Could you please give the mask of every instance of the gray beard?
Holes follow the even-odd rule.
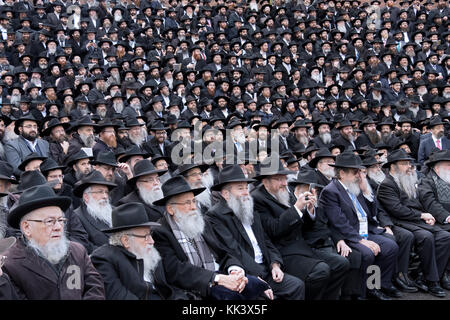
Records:
[[[122,113],[122,112],[124,108],[124,107],[123,103],[115,103],[114,102],[113,107],[117,114],[118,113]]]
[[[204,186],[208,189],[210,189],[214,184],[214,178],[209,168],[202,176],[202,178],[201,178],[203,186]]]
[[[395,181],[401,190],[405,192],[410,199],[415,198],[416,196],[416,192],[417,174],[415,170],[414,173],[405,175],[406,174],[392,174],[393,177]]]
[[[384,180],[385,179],[385,175],[383,171],[379,170],[375,173],[371,172],[373,171],[368,171],[367,176],[368,174],[368,177],[375,181],[377,184],[377,185],[381,184]]]
[[[142,187],[138,187],[137,186],[139,195],[141,198],[147,205],[152,206],[154,202],[163,198],[163,193],[160,187],[153,188],[149,193],[149,191]]]
[[[95,139],[94,135],[90,135],[86,136],[82,134],[79,134],[80,138],[86,147],[91,148],[93,147],[95,143]]]
[[[301,143],[305,146],[307,146],[309,142],[309,140],[307,136],[300,135],[302,136],[298,137],[299,142]]]
[[[199,194],[195,197],[197,201],[205,207],[209,208],[212,207],[211,194],[209,190],[207,188],[206,190]]]
[[[17,106],[15,107],[19,107],[19,101],[21,100],[21,96],[20,94],[18,95],[11,95],[10,102],[11,104]]]
[[[89,195],[89,203],[86,203],[87,212],[94,218],[105,223],[109,226],[111,227],[112,225],[112,219],[111,215],[112,213],[112,209],[111,205],[108,200],[107,202],[102,205],[99,203],[104,201],[102,200],[98,202]]]
[[[320,171],[326,178],[331,179],[335,176],[335,172],[334,168],[330,168],[324,171]]]
[[[194,239],[198,237],[203,233],[205,225],[204,219],[201,213],[196,209],[188,213],[182,213],[175,207],[174,217],[177,224],[182,233],[189,239]]]
[[[387,143],[391,137],[392,136],[392,132],[388,132],[390,133],[382,133],[381,136],[382,141],[386,144],[387,144]]]
[[[289,194],[287,190],[286,189],[284,190],[280,190],[275,194],[275,198],[282,204],[286,206],[290,207],[289,196]]]
[[[377,131],[370,131],[366,132],[366,133],[369,139],[373,144],[378,144],[376,143],[380,142],[380,138],[381,140],[380,136],[379,136]]]
[[[348,189],[350,193],[351,193],[357,197],[358,197],[361,191],[358,182],[352,182],[350,183],[343,183]]]
[[[414,107],[409,107],[409,110],[413,113],[414,117],[416,117],[419,110],[419,107],[413,108]]]
[[[161,259],[160,253],[158,251],[153,245],[147,245],[144,249],[140,250],[141,249],[131,248],[128,250],[135,255],[137,259],[142,259],[144,264],[144,271],[143,273],[144,281],[153,283],[153,273]],[[150,251],[146,250],[151,247]]]
[[[58,263],[68,254],[70,241],[69,241],[64,233],[63,233],[60,240],[56,241],[52,241],[48,242],[45,246],[41,246],[36,243],[33,239],[28,239],[28,246],[32,248],[37,254],[45,259],[54,265]]]
[[[329,144],[331,142],[332,138],[330,133],[326,132],[327,133],[323,133],[319,134],[320,139],[321,139],[324,144]]]
[[[6,217],[9,212],[8,207],[7,209],[6,204],[7,196],[3,196],[5,197],[2,197],[2,206],[0,209],[0,239],[3,239],[6,233],[7,227],[7,222]]]
[[[230,194],[230,199],[226,202],[235,215],[241,222],[244,225],[252,225],[254,216],[253,215],[253,199],[250,195],[237,198],[234,195]]]
[[[142,133],[140,133],[139,136],[134,136],[130,135],[129,138],[132,143],[137,145],[139,146],[143,143],[145,138],[144,137]]]
[[[89,112],[87,108],[78,108],[78,109],[80,112],[82,116],[84,116],[88,115],[88,111]]]

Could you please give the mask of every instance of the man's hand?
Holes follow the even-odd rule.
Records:
[[[450,215],[448,218],[447,216],[446,222],[449,223],[450,223]]]
[[[69,142],[65,141],[64,141],[59,144],[62,146],[64,154],[67,154],[69,147]]]
[[[372,241],[364,239],[362,239],[358,242],[365,246],[369,248],[373,253],[376,257],[381,250],[378,244]]]
[[[392,229],[388,226],[385,227],[386,233],[387,233],[391,235],[393,235],[393,233]]]
[[[245,278],[248,283],[248,280],[245,276],[244,279],[240,276],[235,274],[226,275],[220,274],[218,277],[218,284],[225,287],[230,290],[234,291],[241,292],[244,290],[246,284],[245,280]]]
[[[118,168],[119,168],[126,174],[128,179],[130,179],[134,176],[133,175],[132,173],[129,165],[125,163],[118,163]]]
[[[284,277],[284,273],[283,272],[280,268],[280,267],[279,263],[273,263],[272,266],[272,277],[274,281],[278,283],[282,281]]]
[[[425,221],[426,223],[430,225],[434,225],[435,223],[435,218],[429,213],[422,213],[421,215],[421,219]]]
[[[366,178],[366,173],[365,173],[362,171],[360,171],[358,175],[360,180],[359,186],[364,195],[367,195],[371,193],[371,191],[368,185],[368,182]]]
[[[268,290],[264,291],[264,294],[271,300],[273,300],[274,299],[273,294],[273,293],[272,289],[266,289]]]
[[[352,252],[352,249],[346,244],[344,240],[340,240],[337,244],[337,252],[341,254],[341,256],[346,257],[347,257],[350,252]]]
[[[307,200],[305,199],[307,194],[310,194],[312,197],[312,194],[308,192],[306,192],[299,194],[299,195],[295,204],[295,205],[299,210],[303,210],[308,203],[309,200]]]

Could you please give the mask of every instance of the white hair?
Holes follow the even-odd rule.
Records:
[[[154,204],[152,203],[163,198],[163,193],[160,185],[156,186],[154,186],[151,190],[147,190],[139,181],[135,184],[138,190],[139,196],[141,197],[145,204],[149,205],[150,206]]]
[[[94,219],[101,221],[105,223],[111,227],[112,225],[112,207],[110,203],[109,199],[103,199],[98,201],[92,197],[90,193],[92,187],[88,187],[83,194],[87,194],[89,202],[85,203],[87,211]]]
[[[183,233],[188,239],[192,239],[196,238],[202,234],[204,230],[205,224],[204,218],[200,212],[196,209],[186,213],[182,212],[175,207],[174,208],[174,218],[178,226]],[[170,200],[169,203],[170,205]]]
[[[398,168],[395,168],[395,173],[391,174],[396,182],[400,189],[404,191],[410,199],[415,198],[416,196],[416,184],[418,179],[417,177],[417,173],[415,170],[408,174],[398,173]]]
[[[238,197],[234,196],[230,191],[230,197],[228,201],[227,200],[228,205],[233,212],[243,225],[252,225],[254,217],[253,212],[253,199],[250,195]]]
[[[290,207],[289,196],[289,192],[286,190],[288,189],[279,189],[277,193],[275,194],[274,195],[277,200],[282,204]]]
[[[32,248],[36,253],[47,260],[52,264],[57,264],[68,254],[70,242],[63,232],[60,239],[56,241],[48,241],[43,247],[36,242],[32,238],[28,239],[28,246]]]

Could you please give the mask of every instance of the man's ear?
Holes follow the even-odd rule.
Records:
[[[31,234],[30,225],[28,221],[24,220],[20,223],[20,229],[22,232],[28,239],[31,238]]]
[[[230,198],[230,191],[226,189],[222,189],[221,192],[222,197],[226,200],[228,201]]]
[[[85,203],[88,203],[89,201],[89,197],[88,197],[87,193],[83,193],[83,199]]]
[[[130,236],[124,235],[120,238],[120,240],[122,244],[125,249],[129,249],[130,248],[130,244],[129,237]]]
[[[166,204],[166,209],[168,213],[172,216],[174,215],[173,205],[169,204]]]

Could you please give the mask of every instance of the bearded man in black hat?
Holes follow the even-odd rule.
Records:
[[[204,191],[204,187],[192,189],[182,176],[176,176],[165,182],[162,187],[164,195],[162,199],[153,203],[157,205],[165,205],[166,210],[163,218],[159,220],[161,227],[155,228],[154,234],[155,244],[162,257],[168,283],[203,298],[208,297],[219,300],[227,299],[254,299],[262,295],[266,291],[270,289],[267,283],[253,276],[245,275],[244,267],[238,259],[231,255],[215,235],[211,225],[198,210],[196,205],[195,196]]]
[[[304,281],[287,274],[281,270],[283,263],[280,253],[267,237],[261,224],[259,216],[254,214],[253,207],[253,199],[249,192],[248,184],[257,180],[247,179],[239,165],[231,165],[224,168],[219,174],[217,184],[213,186],[211,190],[220,192],[219,201],[207,212],[207,216],[220,240],[228,247],[235,256],[239,256],[245,268],[249,273],[260,277],[268,282],[274,294],[286,299],[304,300]]]
[[[69,141],[69,149],[67,153],[67,159],[81,150],[85,151],[88,155],[92,156],[92,149],[96,142],[94,132],[94,130],[97,126],[92,120],[90,116],[85,116],[81,118],[73,125],[72,129],[74,132],[71,139]]]
[[[49,156],[55,160],[58,164],[62,165],[66,159],[69,147],[68,137],[65,131],[71,125],[68,123],[62,123],[57,119],[51,119],[48,123],[46,129],[42,131],[42,136],[47,137],[49,144]]]
[[[428,212],[418,198],[417,183],[417,174],[410,162],[415,160],[408,156],[404,150],[400,149],[394,151],[388,156],[387,161],[382,167],[389,168],[389,173],[386,178],[379,186],[377,198],[390,217],[394,224],[406,229],[412,232],[414,236],[414,241],[417,247],[417,252],[420,258],[423,275],[416,279],[416,284],[420,290],[422,290],[438,297],[445,297],[446,294],[442,287],[450,288],[448,280],[445,276],[445,272],[450,259],[450,252],[448,249],[450,245],[450,233],[443,230],[435,224],[436,220],[434,216]]]
[[[153,228],[159,224],[148,220],[143,203],[129,202],[114,209],[112,213],[112,228],[103,231],[110,234],[109,242],[95,250],[91,256],[92,262],[104,279],[106,300],[156,300],[167,299],[171,300],[188,299],[183,291],[167,284],[165,273],[159,252],[154,246],[154,241],[152,237]]]
[[[434,116],[430,118],[428,126],[432,134],[426,138],[421,139],[419,146],[418,157],[418,162],[422,165],[431,153],[433,149],[446,150],[450,150],[450,140],[444,135],[445,131],[445,126],[446,122],[442,120],[440,116]]]
[[[21,230],[22,236],[5,254],[10,258],[5,262],[4,270],[9,275],[18,295],[19,299],[40,300],[82,300],[105,299],[103,281],[94,267],[84,247],[80,244],[70,241],[66,238],[64,230],[66,222],[64,211],[71,205],[71,199],[67,197],[58,197],[49,186],[41,185],[32,187],[24,191],[19,200],[18,205],[9,213],[8,222],[11,227]]]

